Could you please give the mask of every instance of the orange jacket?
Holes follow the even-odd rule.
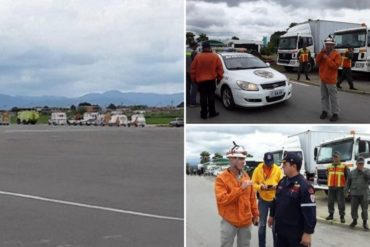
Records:
[[[316,61],[319,66],[319,75],[322,82],[328,84],[336,84],[337,80],[337,71],[341,64],[341,56],[337,51],[333,50],[331,53],[324,58],[325,53],[326,52],[322,51],[317,55],[316,60]]]
[[[347,51],[343,54],[342,55],[342,65],[341,63],[342,68],[351,68],[352,66],[352,62],[351,57],[349,51]]]
[[[256,195],[253,189],[253,186],[249,186],[244,191],[241,187],[242,181],[246,181],[250,180],[249,176],[243,171],[242,177],[239,182],[233,173],[227,169],[216,178],[215,185],[215,191],[219,215],[225,220],[236,227],[243,227],[248,226],[252,224],[252,218],[259,216],[259,211],[258,211]]]
[[[224,73],[221,61],[217,54],[210,52],[203,52],[196,55],[191,65],[190,75],[193,82],[201,83],[201,82],[210,80],[214,80],[216,79],[221,80],[223,76],[223,72]]]

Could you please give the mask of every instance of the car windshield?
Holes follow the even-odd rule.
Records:
[[[366,31],[364,30],[347,32],[340,33],[336,33],[335,36],[336,48],[350,48],[348,47],[356,48],[365,47],[366,45]]]
[[[285,50],[292,50],[297,48],[297,37],[288,37],[284,38],[280,38],[279,45],[278,49]]]
[[[229,70],[240,70],[251,69],[262,68],[266,68],[268,67],[263,61],[258,58],[253,56],[237,55],[223,55],[222,57],[226,67]]]
[[[341,161],[344,161],[351,160],[352,156],[352,151],[354,142],[353,139],[348,139],[343,141],[330,143],[325,145],[321,146],[317,159],[317,163],[319,164],[323,164],[332,162],[332,155],[337,151],[342,154],[341,155]]]

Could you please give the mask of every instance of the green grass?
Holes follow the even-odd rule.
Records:
[[[40,116],[37,122],[37,124],[47,124],[48,122],[49,117],[50,119],[50,115],[48,115],[40,114]],[[12,124],[16,124],[16,120],[17,118],[16,116],[12,116],[10,122]]]

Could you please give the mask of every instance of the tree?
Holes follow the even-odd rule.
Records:
[[[230,39],[235,40],[241,40],[236,36],[234,36]]]
[[[204,151],[200,153],[200,163],[202,164],[206,163],[210,161],[210,153],[206,151]]]
[[[290,23],[289,28],[293,27],[299,24],[294,22],[292,23]]]
[[[200,42],[208,41],[209,39],[206,34],[202,33],[201,33],[197,39],[196,37],[196,41],[199,43]]]
[[[213,155],[212,160],[212,161],[216,161],[216,160],[224,158],[223,157],[223,155],[217,152]]]
[[[91,106],[91,103],[85,102],[81,102],[83,103],[79,103],[78,107],[79,105],[79,107],[84,106]]]
[[[191,32],[187,32],[186,35],[186,44],[189,45],[190,45],[196,41],[194,39],[195,35],[195,34]]]
[[[118,108],[112,103],[110,104],[109,104],[107,108],[112,110],[116,110]]]
[[[70,110],[73,112],[77,111],[76,110],[76,106],[75,105],[71,105]]]

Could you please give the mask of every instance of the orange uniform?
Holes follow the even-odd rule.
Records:
[[[216,178],[215,186],[215,190],[218,210],[220,216],[225,220],[236,227],[246,227],[252,224],[252,219],[259,216],[259,211],[258,211],[256,195],[253,189],[253,186],[250,186],[243,190],[241,187],[241,183],[244,181],[249,181],[250,179],[247,173],[242,172],[242,177],[238,180],[232,172],[228,169],[225,171]]]
[[[317,55],[316,60],[316,61],[319,66],[319,75],[322,82],[328,84],[336,84],[337,82],[337,71],[341,64],[341,56],[337,51],[333,50],[328,56],[324,51],[322,51]],[[324,58],[324,55],[326,55],[326,58]]]
[[[216,79],[221,80],[223,76],[223,69],[221,61],[217,54],[210,52],[201,52],[203,53],[198,53],[195,57],[191,65],[190,75],[193,82],[200,83],[204,81],[214,80]]]

